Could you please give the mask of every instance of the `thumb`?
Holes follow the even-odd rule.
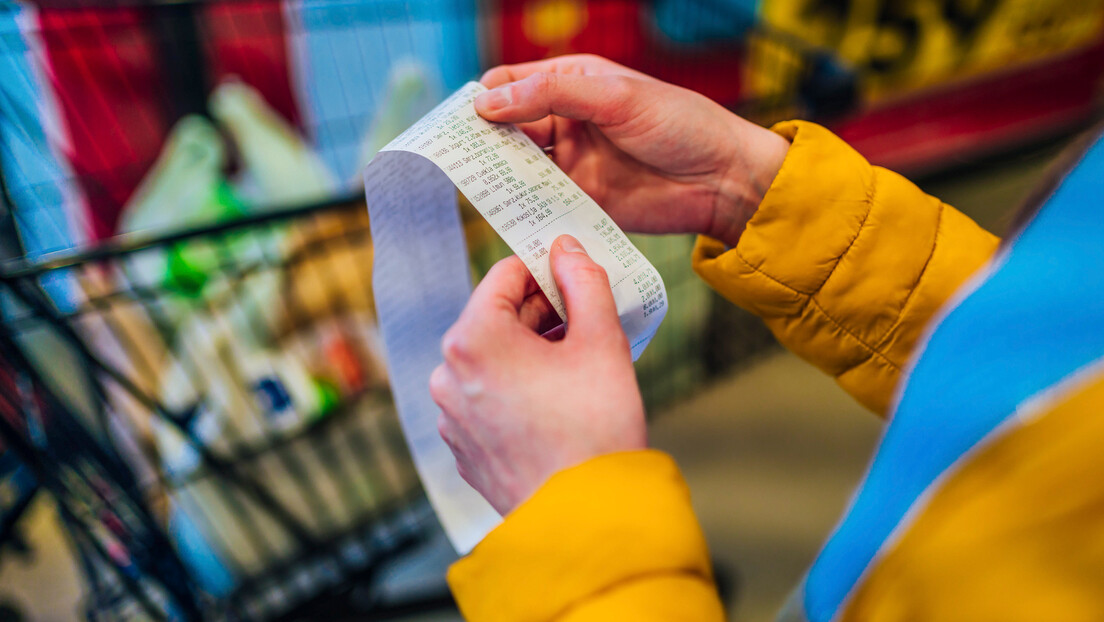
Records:
[[[560,235],[552,245],[550,258],[553,275],[563,297],[567,315],[567,339],[604,340],[610,337],[624,337],[610,284],[605,269],[592,260],[580,243],[570,235]]]
[[[539,72],[515,82],[505,84],[480,95],[474,101],[477,112],[490,121],[516,123],[536,121],[552,114],[581,121],[588,121],[600,126],[613,125],[626,120],[634,102],[649,85],[648,81],[624,75],[582,75]]]

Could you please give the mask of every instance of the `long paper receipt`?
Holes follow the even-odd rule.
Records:
[[[454,458],[436,431],[440,410],[429,396],[428,383],[432,370],[441,363],[440,342],[444,333],[457,319],[471,292],[469,261],[458,211],[457,186],[523,262],[561,317],[568,320],[558,288],[552,278],[548,252],[553,241],[562,234],[572,234],[608,273],[621,322],[636,360],[655,333],[668,308],[662,277],[603,210],[548,158],[541,148],[514,126],[490,123],[476,114],[472,100],[486,88],[471,81],[381,150],[366,168],[364,178],[375,255],[373,282],[378,317],[397,409],[416,466],[428,496],[456,550],[464,555],[502,520],[489,504],[458,475]]]

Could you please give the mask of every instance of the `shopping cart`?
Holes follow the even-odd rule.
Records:
[[[116,243],[82,255],[5,271],[0,287],[8,308],[2,358],[27,379],[5,407],[22,415],[1,432],[56,497],[94,588],[89,610],[93,618],[126,619],[138,611],[153,619],[269,618],[292,611],[332,589],[342,588],[432,533],[433,525],[397,427],[370,323],[355,315],[362,304],[332,289],[330,301],[300,290],[333,278],[336,287],[347,283],[333,271],[356,267],[341,264],[363,256],[369,237],[363,203],[341,201],[178,234],[154,243]],[[197,249],[213,251],[204,295],[141,280],[146,263]],[[64,398],[38,370],[68,366],[65,382],[90,389],[90,395]],[[63,311],[45,295],[43,284],[54,278],[84,289]],[[269,249],[234,257],[252,242],[270,241],[278,231],[290,254]],[[280,350],[249,352],[240,344],[264,339],[280,345]],[[332,384],[305,371],[305,364],[330,365]],[[23,352],[50,356],[48,361],[29,361]],[[311,302],[297,306],[297,295],[312,295]],[[273,288],[287,294],[261,300]],[[318,281],[300,276],[317,271]]]
[[[0,3],[0,332],[0,364],[12,372],[0,403],[0,437],[55,500],[86,579],[88,619],[283,619],[353,616],[451,606],[441,572],[450,555],[419,485],[397,424],[375,327],[371,285],[372,247],[358,173],[373,153],[448,93],[491,63],[547,53],[559,44],[537,37],[543,51],[512,44],[530,19],[522,2],[479,3],[474,0],[254,0],[171,2],[44,0],[36,4]],[[717,91],[718,100],[763,118],[815,104],[826,83],[836,104],[851,85],[847,71],[765,27],[742,28],[738,39],[706,52],[661,41],[640,15],[651,3],[589,2],[588,27],[616,39],[614,48],[589,49],[671,78],[700,76],[704,56],[740,69],[754,89]],[[684,395],[716,370],[768,342],[757,323],[715,338],[717,300],[688,269],[690,237],[637,237],[636,242],[663,274],[671,302],[669,317],[637,368],[645,398],[652,407]],[[484,271],[507,250],[472,210],[463,210],[474,274]],[[758,49],[752,69],[741,65],[751,46]]]
[[[30,548],[18,528],[21,519],[35,498],[39,490],[39,485],[27,466],[20,461],[13,451],[0,447],[0,559],[4,559],[9,551],[26,556],[31,553]]]
[[[0,436],[0,560],[4,559],[10,551],[25,556],[31,552],[19,529],[20,520],[36,497],[40,489],[39,483],[27,465],[20,459],[15,450],[6,447]],[[7,395],[16,395],[19,380],[14,369],[0,360],[0,393]],[[0,417],[13,424],[22,418],[19,411],[3,400],[0,404]]]

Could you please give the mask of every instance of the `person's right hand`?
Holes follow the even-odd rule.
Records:
[[[475,99],[476,111],[489,121],[517,123],[541,147],[552,147],[552,159],[626,230],[649,233],[701,232],[734,246],[779,170],[790,144],[783,138],[741,118],[698,93],[660,81],[600,57],[589,55],[571,55],[536,62],[495,67],[484,75],[481,82],[492,90]]]

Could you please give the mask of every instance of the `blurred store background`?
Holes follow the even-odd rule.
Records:
[[[0,0],[0,620],[457,619],[442,579],[452,555],[421,493],[394,416],[374,323],[371,242],[358,173],[375,152],[448,93],[490,66],[576,52],[593,52],[701,92],[761,124],[798,116],[824,122],[872,160],[900,171],[997,233],[1063,145],[1104,111],[1104,0],[183,0]],[[637,370],[653,421],[653,441],[683,464],[717,561],[719,580],[735,621],[768,621],[838,518],[879,434],[879,424],[813,368],[779,350],[759,322],[718,299],[689,270],[690,237],[634,238],[666,279],[671,311]],[[484,272],[506,250],[473,210],[463,210],[474,274]]]

